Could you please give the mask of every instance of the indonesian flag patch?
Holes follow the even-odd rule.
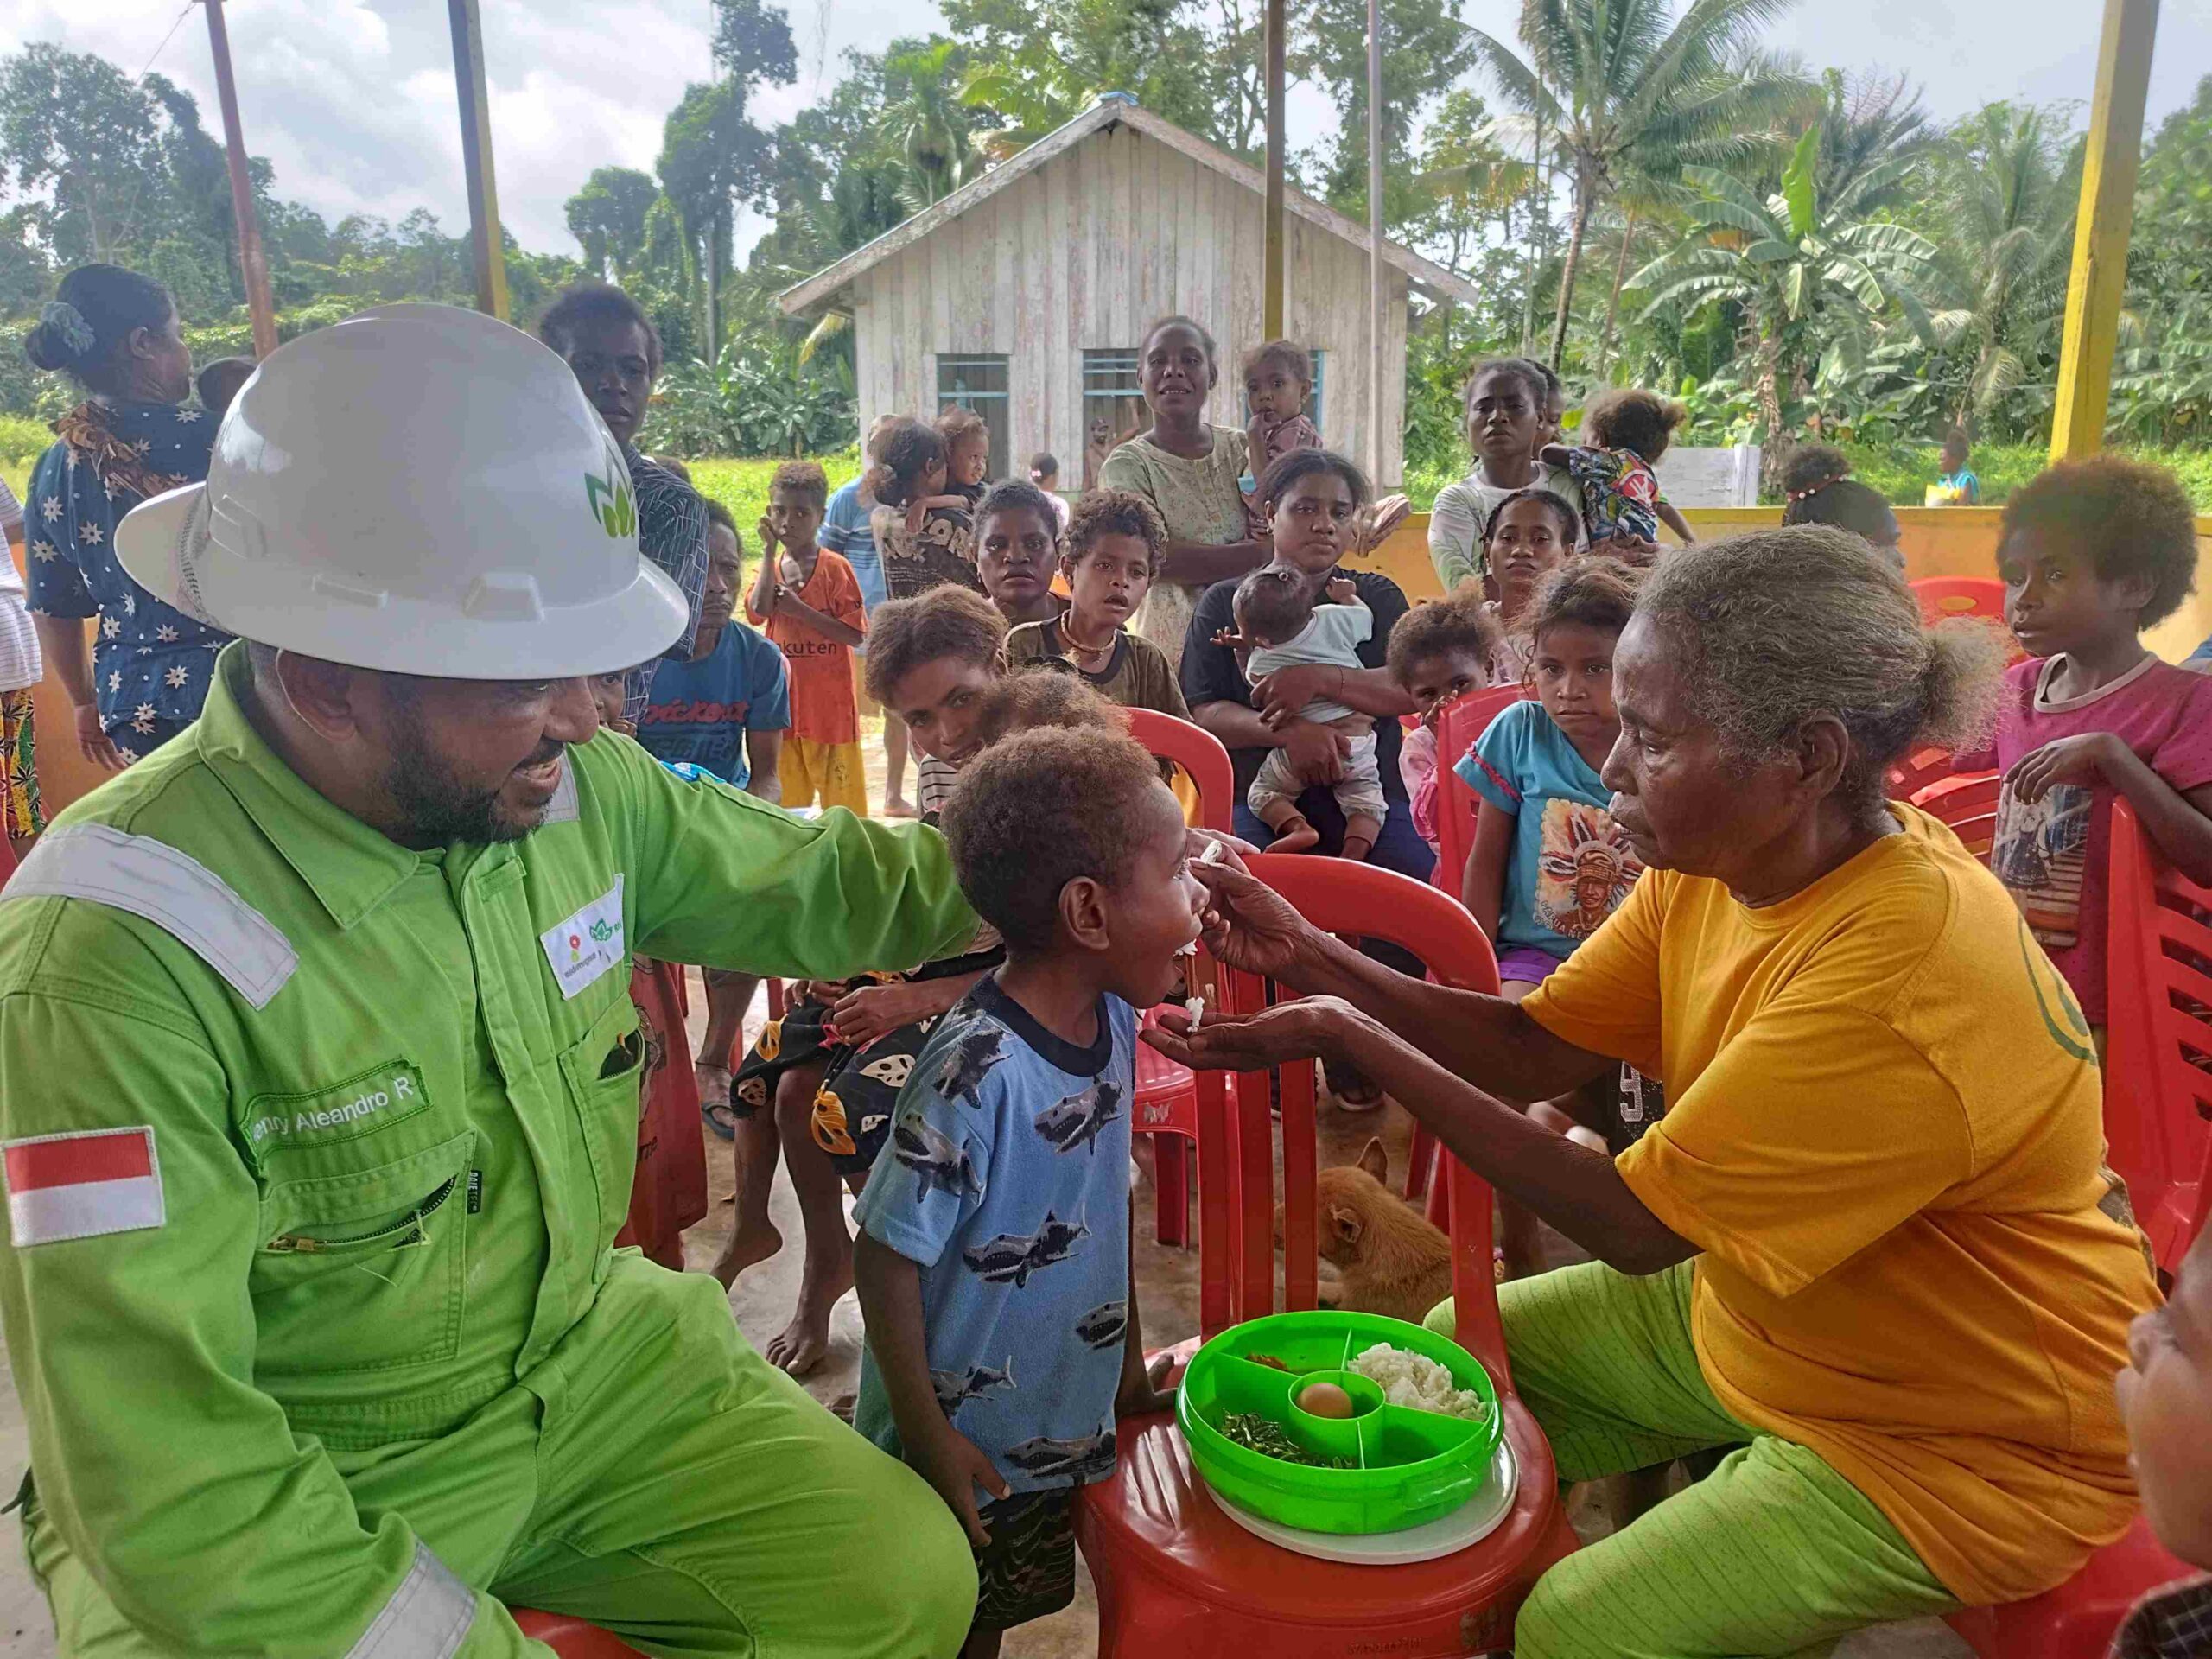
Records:
[[[162,1227],[165,1208],[151,1126],[60,1134],[3,1142],[11,1241],[17,1249],[89,1236]]]

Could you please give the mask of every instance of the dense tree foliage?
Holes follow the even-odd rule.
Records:
[[[1699,441],[1923,442],[1961,423],[1992,442],[2037,443],[2047,431],[2082,163],[2082,109],[1995,103],[1947,126],[1930,118],[1908,79],[1846,77],[1772,54],[1762,32],[1793,0],[1525,0],[1513,41],[1464,27],[1458,0],[1384,0],[1388,226],[1481,290],[1475,304],[1423,308],[1408,351],[1408,466],[1434,473],[1464,465],[1456,394],[1471,358],[1503,350],[1550,357],[1576,390],[1635,381],[1686,398]],[[609,164],[590,171],[565,207],[580,259],[508,249],[517,314],[527,322],[561,284],[588,274],[628,286],[657,317],[671,364],[653,435],[673,448],[781,452],[852,441],[851,358],[843,318],[783,319],[773,296],[977,177],[1116,90],[1248,160],[1262,138],[1260,0],[943,0],[944,32],[847,54],[834,86],[787,124],[757,119],[759,89],[793,79],[798,62],[786,12],[764,0],[715,0],[709,52],[666,121],[653,172]],[[189,96],[160,77],[37,42],[0,60],[0,320],[12,336],[72,264],[105,257],[149,270],[174,289],[201,353],[240,349],[247,337],[222,149]],[[2114,431],[2145,444],[2200,441],[2212,418],[2212,79],[2146,144],[2113,409]],[[333,224],[279,194],[269,167],[251,163],[283,331],[290,334],[385,299],[469,299],[466,242],[421,209],[392,224],[359,215]],[[1291,71],[1332,102],[1342,119],[1292,165],[1298,184],[1357,217],[1367,210],[1363,0],[1304,0],[1292,10]],[[28,371],[10,339],[0,340],[0,410],[50,410],[65,394]],[[741,208],[771,222],[741,263],[731,239]]]

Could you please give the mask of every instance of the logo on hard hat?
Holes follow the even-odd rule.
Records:
[[[607,536],[614,539],[634,536],[636,530],[636,511],[631,490],[618,456],[610,449],[607,453],[607,477],[585,473],[588,504]]]

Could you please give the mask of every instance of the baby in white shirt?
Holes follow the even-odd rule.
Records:
[[[1284,564],[1269,564],[1243,580],[1235,594],[1236,632],[1219,638],[1243,653],[1246,678],[1255,681],[1287,666],[1322,664],[1356,671],[1364,668],[1356,648],[1371,637],[1374,619],[1351,581],[1339,577],[1327,583],[1328,602],[1317,602],[1302,573]],[[1363,861],[1378,836],[1387,814],[1372,719],[1329,697],[1315,697],[1300,709],[1298,717],[1346,734],[1351,739],[1345,775],[1332,790],[1346,821],[1342,856]],[[1289,766],[1284,748],[1269,748],[1248,791],[1248,806],[1275,835],[1268,850],[1287,853],[1308,850],[1318,843],[1319,833],[1295,804],[1304,785]]]

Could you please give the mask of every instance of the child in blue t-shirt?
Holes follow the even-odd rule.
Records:
[[[1525,997],[1605,921],[1626,896],[1643,869],[1626,834],[1610,817],[1611,793],[1599,774],[1622,728],[1611,682],[1614,650],[1634,608],[1637,573],[1616,560],[1583,557],[1560,567],[1539,589],[1529,609],[1530,673],[1539,700],[1512,704],[1493,720],[1454,769],[1481,800],[1464,877],[1463,901],[1495,945],[1503,996],[1516,1002]],[[1623,1110],[1609,1082],[1591,1090],[1576,1115],[1545,1103],[1530,1107],[1529,1116],[1563,1133],[1587,1121],[1611,1143],[1630,1141],[1649,1124],[1637,1103]],[[1534,1221],[1519,1205],[1501,1203],[1502,1253],[1510,1275],[1541,1270],[1541,1253]]]
[[[963,893],[1003,940],[1007,958],[936,1026],[900,1090],[887,1157],[878,1158],[858,1208],[855,1268],[868,1339],[855,1426],[924,1474],[965,1526],[978,1554],[979,1604],[964,1655],[995,1656],[1000,1631],[1063,1609],[1073,1599],[1073,1490],[1113,1471],[1118,1417],[1165,1408],[1146,1370],[1128,1253],[1129,1153],[1135,1013],[1169,996],[1199,931],[1204,891],[1189,874],[1182,813],[1147,753],[1124,734],[1091,728],[1028,729],[995,743],[967,765],[940,820]]]
[[[772,642],[734,619],[734,606],[742,584],[741,543],[733,517],[721,501],[708,502],[709,558],[695,646],[688,660],[662,659],[656,667],[646,703],[638,716],[635,734],[640,744],[665,764],[689,763],[770,802],[779,799],[778,772],[782,733],[791,724],[784,654]]]

